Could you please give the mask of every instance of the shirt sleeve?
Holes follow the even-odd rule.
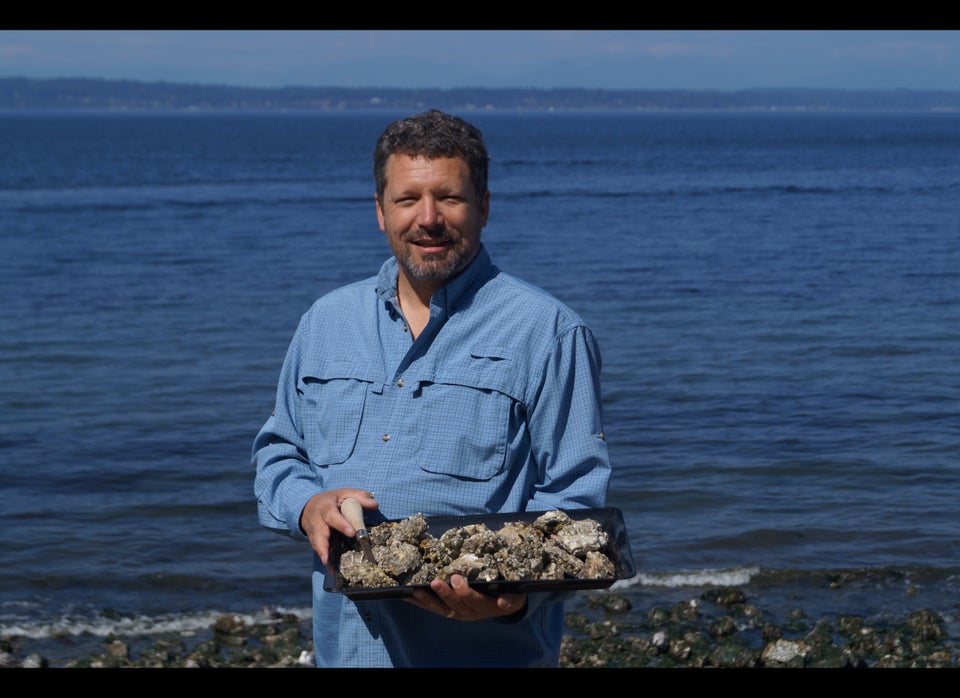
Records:
[[[601,357],[598,344],[588,327],[577,325],[559,335],[544,367],[535,397],[528,409],[528,422],[532,454],[539,470],[537,484],[530,509],[543,510],[558,508],[599,508],[605,506],[611,468],[610,458],[603,431],[601,387],[600,383]]]
[[[547,360],[537,394],[528,416],[532,452],[539,469],[539,483],[535,490],[530,510],[597,508],[605,507],[611,465],[602,425],[602,401],[600,381],[601,357],[596,339],[587,327],[578,326],[558,337],[555,349]],[[517,623],[527,618],[542,605],[572,599],[574,592],[529,593],[525,613],[499,620],[504,623]]]
[[[304,321],[301,321],[288,350],[281,371],[274,410],[255,438],[252,451],[252,462],[256,469],[254,490],[257,497],[259,522],[263,527],[306,541],[306,537],[300,526],[300,515],[308,500],[324,490],[316,471],[310,464],[304,444],[303,431],[298,414],[297,379],[305,332]]]

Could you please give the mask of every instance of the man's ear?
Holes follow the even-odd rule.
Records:
[[[376,214],[378,220],[378,224],[381,231],[385,232],[383,212],[382,206],[378,195],[375,195]]]

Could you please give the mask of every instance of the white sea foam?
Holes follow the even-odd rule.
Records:
[[[0,624],[0,637],[21,637],[31,639],[42,639],[55,637],[89,635],[99,637],[114,635],[126,637],[170,633],[189,635],[199,631],[210,630],[217,620],[226,613],[221,611],[206,611],[193,614],[162,616],[140,616],[117,618],[106,618],[98,616],[89,618],[63,617],[52,622],[35,624],[27,622]],[[267,609],[255,614],[233,614],[247,624],[267,624],[278,621],[280,616],[293,615],[303,620],[311,618],[311,608],[277,608]]]
[[[637,586],[643,586],[667,588],[713,586],[737,586],[747,584],[753,576],[759,572],[759,567],[741,567],[728,569],[708,569],[684,572],[654,573],[645,574],[641,573],[627,580],[621,580],[614,584],[613,589],[622,589]]]

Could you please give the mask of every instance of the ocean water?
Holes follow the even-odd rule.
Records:
[[[639,572],[617,588],[648,598],[667,598],[693,585],[730,584],[782,589],[784,596],[815,595],[824,570],[854,570],[862,581],[843,598],[849,612],[875,613],[913,603],[935,607],[955,620],[960,558],[960,117],[952,113],[464,113],[483,130],[491,153],[491,218],[483,239],[498,266],[554,293],[582,315],[598,335],[603,355],[605,428],[615,467],[608,504],[623,511]],[[265,606],[309,613],[309,548],[258,528],[249,459],[252,439],[272,408],[280,364],[300,314],[324,291],[375,273],[389,251],[374,217],[371,153],[377,134],[399,114],[373,111],[344,113],[4,113],[0,122],[0,636],[83,637],[205,627],[218,612],[260,613]]]

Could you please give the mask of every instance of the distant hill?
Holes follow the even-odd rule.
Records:
[[[0,78],[0,110],[263,110],[340,110],[363,109],[417,110],[429,108],[469,110],[665,110],[950,111],[960,111],[960,91],[789,89],[754,89],[734,91],[706,90],[639,90],[483,88],[431,89],[315,87],[252,88],[219,85],[68,78],[56,79]]]

